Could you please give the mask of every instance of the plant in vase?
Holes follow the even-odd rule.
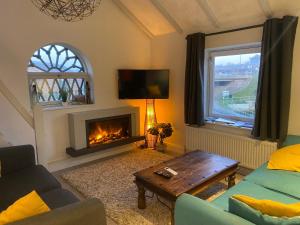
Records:
[[[155,142],[154,148],[159,150],[160,151],[164,151],[165,147],[166,149],[166,144],[164,143],[164,139],[171,136],[173,132],[173,129],[171,124],[169,123],[157,123],[152,127],[148,129],[148,133],[152,135],[157,136],[159,141],[159,145],[155,145],[157,144]]]
[[[68,93],[68,91],[64,89],[60,90],[60,95],[62,100],[62,104],[63,106],[67,105]]]

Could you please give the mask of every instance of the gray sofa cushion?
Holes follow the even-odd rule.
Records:
[[[38,166],[34,166],[26,168],[15,173],[12,173],[0,178],[0,210],[6,209],[10,205],[19,198],[29,193],[35,189],[39,194],[55,189],[62,187],[60,184],[43,166],[39,165]]]
[[[41,197],[45,202],[48,206],[49,208],[53,209],[62,207],[79,201],[79,200],[75,195],[68,191],[64,189],[58,188],[60,189],[55,189],[41,194]]]
[[[24,145],[20,146],[14,146],[10,147],[0,148],[1,173],[2,178],[3,177],[9,174],[14,173],[18,171],[20,171],[28,167],[34,166],[35,164],[35,157],[34,150],[33,146],[29,145]]]

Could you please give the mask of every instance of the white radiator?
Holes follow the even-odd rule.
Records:
[[[248,137],[225,133],[213,129],[205,128],[198,128],[186,126],[186,147],[187,151],[190,151],[198,149],[217,154],[231,158],[236,160],[240,162],[240,165],[249,168],[254,169],[258,167],[269,159],[271,153],[277,149],[277,143],[265,141],[259,141]]]

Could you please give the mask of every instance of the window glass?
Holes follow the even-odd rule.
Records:
[[[252,51],[249,53],[246,49],[245,52],[239,50],[239,53],[225,52],[215,53],[211,58],[212,62],[211,77],[212,82],[211,87],[211,97],[210,101],[211,107],[210,114],[213,116],[245,120],[253,120],[255,113],[255,107],[258,78],[260,63],[260,51]]]
[[[34,103],[45,103],[58,102],[62,100],[61,93],[65,90],[68,94],[68,101],[75,101],[79,99],[82,102],[85,98],[87,94],[86,92],[88,83],[88,75],[85,70],[84,64],[80,59],[73,51],[66,47],[61,45],[54,44],[52,45],[48,45],[41,48],[34,53],[29,62],[27,70],[29,76],[30,90],[31,97]]]
[[[30,72],[85,72],[84,66],[79,57],[74,54],[71,50],[63,46],[57,45],[47,45],[35,52],[30,61],[28,67],[27,71]]]

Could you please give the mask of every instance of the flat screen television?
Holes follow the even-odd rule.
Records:
[[[169,70],[150,70],[128,69],[119,69],[118,72],[118,83],[119,99],[169,99]]]

